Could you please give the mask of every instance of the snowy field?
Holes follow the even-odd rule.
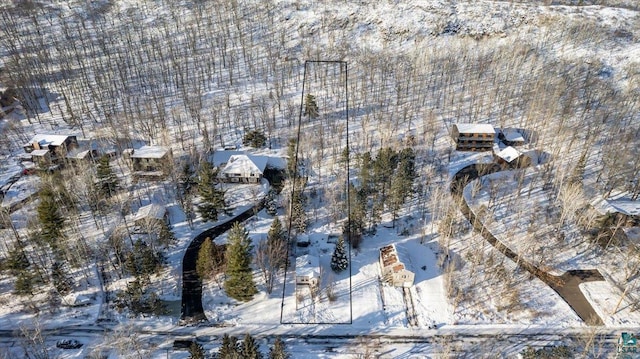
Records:
[[[533,131],[538,139],[526,148],[549,152],[552,159],[548,167],[498,173],[475,181],[465,189],[465,197],[494,235],[531,262],[557,275],[571,269],[598,268],[607,281],[582,284],[582,290],[604,321],[609,345],[622,330],[640,332],[640,315],[634,308],[639,280],[632,252],[598,249],[583,239],[573,214],[560,211],[573,198],[557,198],[540,172],[550,173],[552,187],[563,189],[577,162],[587,163],[582,173],[585,197],[599,197],[617,170],[606,167],[616,152],[610,139],[623,132],[628,147],[617,152],[635,158],[637,146],[640,18],[635,1],[607,0],[605,5],[570,6],[571,1],[535,2],[416,0],[401,2],[242,1],[225,3],[106,1],[39,4],[31,11],[0,3],[0,92],[18,83],[33,84],[32,97],[0,119],[0,188],[24,168],[19,163],[22,145],[37,132],[140,141],[171,147],[177,164],[187,159],[196,164],[203,153],[221,147],[253,151],[241,145],[247,130],[260,129],[268,136],[267,148],[252,153],[286,158],[287,141],[296,135],[305,59],[348,61],[348,89],[344,94],[338,70],[319,67],[311,72],[304,89],[317,97],[323,122],[303,122],[300,148],[309,161],[308,190],[320,194],[308,204],[310,247],[292,251],[292,258],[304,251],[319,257],[322,276],[319,295],[295,290],[294,267],[279,273],[273,293],[268,294],[257,270],[253,273],[260,292],[247,304],[231,300],[214,280],[203,285],[203,305],[212,327],[178,327],[183,255],[193,237],[216,224],[203,222],[198,214],[189,222],[176,192],[175,177],[156,182],[133,181],[127,164],[121,157],[110,162],[123,188],[103,213],[94,212],[87,200],[93,167],[64,173],[63,187],[79,201],[65,228],[69,251],[89,258],[68,270],[75,281],[73,291],[56,310],[47,300],[48,284],[29,296],[13,296],[15,276],[0,272],[0,330],[85,326],[95,331],[71,330],[45,338],[50,357],[83,358],[102,350],[112,358],[188,358],[188,354],[171,349],[173,337],[198,335],[209,354],[217,351],[223,332],[256,334],[265,353],[274,335],[284,335],[294,358],[349,358],[358,357],[405,358],[501,355],[512,358],[528,344],[527,340],[497,339],[503,333],[556,333],[529,344],[539,346],[571,344],[588,357],[612,357],[614,346],[595,347],[569,338],[570,334],[592,332],[551,288],[518,268],[471,229],[448,190],[452,176],[468,164],[493,162],[491,155],[454,152],[448,131],[455,122],[488,122],[497,127],[517,127]],[[412,141],[417,157],[416,193],[408,200],[393,228],[391,213],[385,212],[375,234],[365,237],[360,249],[351,251],[351,267],[337,275],[328,268],[334,245],[328,241],[345,219],[338,200],[346,176],[339,160],[347,141],[354,158],[350,179],[357,182],[356,155],[386,147],[401,148]],[[169,307],[171,313],[161,316],[136,316],[107,307],[105,297],[125,288],[131,276],[121,274],[103,255],[109,237],[133,218],[137,209],[153,202],[166,206],[176,242],[163,249],[167,264],[149,286]],[[410,254],[410,267],[417,275],[410,293],[416,314],[415,326],[408,317],[404,292],[380,282],[379,247],[393,243]],[[4,260],[19,236],[26,240],[37,232],[37,200],[29,201],[9,215],[15,230],[0,228],[0,259]],[[225,185],[234,215],[255,203],[269,190],[267,185]],[[37,193],[42,181],[38,175],[22,176],[3,193],[2,207],[9,207]],[[432,337],[432,342],[402,343],[387,339],[297,339],[292,336],[345,334]],[[265,239],[273,217],[262,211],[245,223],[254,245]],[[86,345],[80,350],[54,349],[56,339],[76,336]],[[23,341],[4,338],[9,358],[22,354]],[[109,318],[112,331],[102,339],[96,319]],[[454,335],[490,335],[494,339],[454,340]],[[349,129],[343,125],[347,95],[349,106]],[[37,261],[38,247],[29,244],[25,248]],[[284,218],[286,203],[277,213]],[[630,277],[628,294],[623,284]]]

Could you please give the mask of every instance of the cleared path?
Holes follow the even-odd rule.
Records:
[[[473,164],[462,169],[455,175],[451,185],[451,192],[459,201],[462,212],[477,231],[492,245],[499,251],[512,260],[519,266],[538,278],[551,287],[571,307],[582,320],[589,325],[602,326],[603,322],[579,288],[579,284],[592,281],[603,281],[603,277],[597,269],[577,270],[566,271],[562,276],[556,276],[544,271],[527,261],[496,238],[473,213],[464,199],[463,193],[464,187],[473,180],[485,175],[501,171],[500,167],[496,165],[485,165]]]

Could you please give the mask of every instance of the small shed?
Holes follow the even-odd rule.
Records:
[[[134,225],[142,230],[147,230],[154,229],[158,226],[162,224],[169,224],[169,217],[168,212],[165,206],[155,203],[153,203],[139,208],[135,215],[134,220]]]
[[[383,282],[384,281],[396,287],[409,287],[413,286],[415,278],[415,273],[408,268],[409,260],[409,256],[405,253],[398,250],[395,244],[391,244],[380,248],[380,262]]]
[[[296,285],[306,285],[312,287],[318,287],[320,279],[320,274],[319,259],[316,257],[308,254],[296,257]]]
[[[522,133],[518,130],[514,128],[504,128],[499,135],[500,140],[501,140],[508,146],[519,146],[525,144],[525,139]]]
[[[494,148],[494,156],[496,163],[497,163],[505,167],[518,168],[528,167],[531,163],[530,157],[524,155],[519,151],[513,147],[509,146],[501,150],[498,148]]]
[[[31,153],[32,160],[35,164],[41,168],[45,168],[50,166],[52,163],[52,159],[51,152],[47,149],[40,149],[36,150],[33,150]]]

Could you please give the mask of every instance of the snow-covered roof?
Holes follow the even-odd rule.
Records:
[[[640,215],[640,200],[620,199],[606,199],[598,198],[592,202],[592,206],[602,214],[613,213],[621,213],[627,215],[633,215],[637,216]]]
[[[306,254],[296,258],[296,276],[307,277],[319,277],[319,260],[317,257]]]
[[[72,159],[83,159],[88,155],[91,150],[83,149],[77,149],[70,152],[66,155],[67,158]]]
[[[496,157],[497,156],[503,159],[507,162],[509,163],[521,156],[521,153],[513,147],[509,146],[496,153]]]
[[[523,136],[517,129],[510,128],[506,128],[501,131],[504,135],[506,140],[510,142],[524,142],[525,140]]]
[[[161,158],[165,156],[169,151],[168,147],[158,146],[143,146],[138,149],[134,150],[130,158]]]
[[[463,123],[453,124],[458,130],[459,133],[466,133],[481,134],[481,133],[496,134],[493,126],[489,124],[475,124]]]
[[[47,149],[43,149],[39,150],[35,150],[31,152],[31,155],[34,156],[44,156],[48,154],[49,152],[49,150]]]
[[[166,212],[166,208],[159,204],[153,203],[139,208],[135,216],[134,221],[136,221],[147,218],[156,219],[162,220]]]
[[[383,267],[391,267],[394,273],[404,269],[411,270],[407,267],[408,259],[408,255],[404,251],[398,250],[395,244],[391,244],[380,248],[380,254],[382,261]]]
[[[245,155],[245,152],[241,151],[229,150],[218,150],[211,154],[208,159],[211,164],[216,167],[221,167],[225,165],[229,160],[232,156],[239,155]]]
[[[33,144],[33,143],[37,143],[41,146],[46,146],[50,145],[55,146],[60,146],[66,141],[69,136],[67,135],[63,135],[41,134],[36,134],[29,142],[24,145],[29,146]]]
[[[262,174],[265,170],[268,158],[264,156],[232,155],[224,168],[220,173],[239,173],[243,174],[248,173],[255,173]]]

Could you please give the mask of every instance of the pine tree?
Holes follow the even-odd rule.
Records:
[[[25,253],[24,249],[20,245],[22,244],[18,241],[17,244],[9,251],[4,267],[9,270],[12,275],[16,276],[20,273],[27,269],[30,265],[28,258]]]
[[[64,269],[64,267],[61,263],[57,262],[53,262],[51,268],[51,278],[53,285],[56,290],[60,295],[64,295],[70,292],[74,284],[73,278],[70,277]]]
[[[190,354],[189,359],[205,359],[205,353],[203,347],[199,344],[193,341],[188,350],[189,354]]]
[[[239,345],[236,337],[227,335],[229,334],[224,334],[222,340],[222,344],[216,356],[217,359],[238,359],[242,358],[240,351]]]
[[[304,106],[304,110],[303,114],[309,118],[310,119],[314,119],[318,117],[319,113],[317,103],[314,95],[308,94],[305,97]]]
[[[49,186],[44,186],[39,193],[40,202],[37,209],[38,218],[41,226],[40,237],[55,250],[57,249],[63,234],[62,232],[65,220],[60,213],[58,204],[54,197],[54,193]]]
[[[292,213],[290,214],[292,218],[292,224],[294,229],[299,233],[304,233],[308,226],[308,219],[307,214],[305,210],[305,197],[302,193],[297,192],[293,198],[292,209]]]
[[[348,266],[348,259],[345,250],[344,240],[342,236],[340,236],[336,244],[336,246],[332,256],[331,263],[330,265],[333,271],[338,272],[345,270]]]
[[[241,349],[241,352],[243,359],[262,359],[262,355],[259,350],[258,346],[255,340],[251,335],[247,333],[244,338]]]
[[[256,286],[253,278],[253,274],[251,266],[252,260],[251,252],[253,248],[251,241],[245,228],[238,223],[235,223],[229,232],[228,237],[228,245],[226,253],[227,271],[227,278],[224,284],[224,289],[228,296],[237,300],[244,301],[250,301],[257,292]]]
[[[272,216],[276,216],[277,214],[277,204],[276,200],[277,194],[272,188],[267,194],[266,198],[265,199],[265,207],[267,214],[271,215]]]
[[[287,149],[287,154],[288,158],[287,163],[287,174],[290,179],[296,179],[299,175],[299,166],[297,162],[296,153],[297,142],[295,138],[290,138],[288,142]]]
[[[96,175],[97,177],[97,181],[96,186],[100,194],[105,198],[109,198],[113,196],[118,188],[118,179],[111,169],[109,162],[109,157],[105,155],[100,158],[98,162]]]
[[[175,243],[176,242],[176,238],[174,234],[169,226],[166,222],[163,221],[160,223],[158,237],[158,244],[163,246],[166,249],[170,245]]]
[[[213,245],[211,240],[208,236],[203,242],[199,249],[197,258],[196,263],[196,272],[200,278],[208,278],[212,275],[213,271],[213,260],[212,256],[213,252]]]
[[[273,220],[267,235],[267,240],[271,242],[279,242],[284,240],[285,238],[285,234],[282,223],[279,218],[279,217],[276,216]]]
[[[221,213],[229,214],[226,201],[225,200],[225,192],[216,187],[217,181],[217,175],[218,171],[209,162],[204,161],[199,172],[198,191],[199,194],[202,198],[202,204],[199,205],[198,210],[204,221],[216,221]]]
[[[254,147],[255,148],[259,148],[264,146],[266,142],[266,137],[262,131],[256,130],[252,130],[248,132],[244,135],[243,141],[243,145],[248,146]]]
[[[272,348],[270,348],[268,359],[289,359],[291,355],[286,352],[285,345],[281,338],[277,337]]]
[[[25,295],[33,295],[33,288],[35,283],[34,276],[30,273],[26,271],[22,271],[17,277],[14,286],[14,294],[22,296]]]

